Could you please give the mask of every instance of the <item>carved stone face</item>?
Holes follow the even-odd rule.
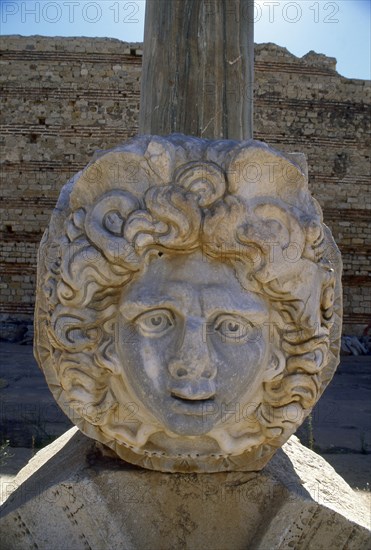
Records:
[[[337,367],[341,327],[341,263],[337,248],[308,189],[306,170],[301,155],[286,156],[259,142],[208,141],[175,134],[167,137],[141,136],[99,156],[64,187],[39,251],[35,330],[36,356],[58,403],[84,433],[111,448],[122,459],[147,468],[164,471],[202,472],[259,470],[307,417]]]
[[[211,261],[199,253],[194,253],[188,256],[161,257],[151,261],[145,274],[127,285],[122,292],[116,342],[118,354],[129,383],[140,401],[168,430],[177,434],[192,435],[206,434],[229,414],[241,409],[240,399],[244,396],[244,402],[257,400],[268,365],[269,354],[268,333],[269,309],[264,299],[242,288],[231,267],[216,261]]]

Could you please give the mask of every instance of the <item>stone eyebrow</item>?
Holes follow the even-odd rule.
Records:
[[[137,290],[129,294],[127,298],[123,300],[119,308],[121,313],[125,316],[132,319],[147,309],[159,307],[165,308],[174,309],[180,312],[180,308],[184,307],[187,302],[187,293],[183,291],[185,290],[185,286],[184,282],[174,281],[170,279],[168,283],[172,285],[176,295],[173,296],[169,293],[167,293],[160,298],[156,292],[156,288],[152,288],[150,295],[149,293],[145,296],[141,296]],[[127,314],[130,309],[130,318]],[[133,315],[132,311],[137,313]]]
[[[246,294],[246,300],[236,300],[232,293],[224,293],[223,297],[215,296],[209,296],[207,301],[203,295],[202,297],[202,307],[204,314],[208,317],[225,312],[228,313],[236,313],[246,318],[246,314],[253,315],[255,321],[263,321],[266,319],[268,312],[266,308],[251,297]],[[210,287],[206,288],[206,292],[211,289]]]
[[[246,295],[246,299],[237,301],[233,295],[229,293],[223,293],[223,296],[219,296],[217,290],[219,289],[218,285],[206,285],[201,293],[201,309],[206,321],[213,316],[225,313],[236,314],[248,319],[251,315],[255,323],[263,322],[267,317],[267,310],[252,297]],[[180,315],[184,314],[183,308],[186,307],[188,301],[186,292],[176,297],[169,295],[165,296],[161,299],[155,294],[144,297],[128,297],[120,306],[120,313],[126,318],[131,321],[146,311],[157,308],[173,310]],[[209,293],[209,297],[204,295]]]
[[[144,312],[148,310],[159,308],[164,309],[178,309],[179,301],[173,300],[170,296],[163,299],[160,299],[156,296],[136,299],[132,298],[123,301],[119,309],[121,314],[128,319],[132,320],[139,315]]]

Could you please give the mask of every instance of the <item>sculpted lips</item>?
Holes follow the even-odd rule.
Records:
[[[210,381],[203,381],[199,382],[195,382],[192,384],[184,385],[172,388],[170,393],[174,401],[172,408],[175,412],[191,415],[203,415],[208,409],[208,405],[214,402],[213,401],[215,396],[215,384]]]
[[[196,399],[194,400],[181,398],[177,396],[172,395],[174,402],[171,408],[174,412],[189,415],[202,416],[206,413],[210,412],[210,408],[213,408],[214,401],[213,397],[204,399]]]
[[[171,383],[170,391],[171,395],[185,400],[203,400],[212,398],[215,395],[216,389],[214,381],[206,380],[195,380],[188,383]]]

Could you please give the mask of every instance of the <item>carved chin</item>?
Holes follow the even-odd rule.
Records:
[[[84,418],[79,427],[86,434],[92,436],[92,432],[96,432],[95,437],[114,450],[120,457],[125,459],[128,450],[138,455],[138,462],[145,456],[157,456],[172,458],[189,458],[190,454],[201,464],[204,460],[214,456],[224,457],[237,456],[257,448],[266,441],[262,427],[257,420],[259,413],[260,405],[254,405],[254,412],[250,408],[248,417],[245,411],[226,409],[213,416],[211,407],[201,410],[202,405],[196,404],[200,414],[178,414],[167,423],[162,419],[158,420],[142,406],[136,406],[136,402],[127,394],[124,405],[114,404],[104,413],[100,405],[88,406],[88,398],[85,405],[81,402],[77,410]],[[180,451],[174,455],[173,448],[176,440],[175,448]],[[94,397],[92,393],[90,401],[91,404]],[[198,452],[193,451],[196,447]]]
[[[230,427],[220,426],[205,434],[197,434],[193,436],[174,433],[158,426],[143,423],[136,425],[136,429],[132,430],[123,425],[116,425],[109,422],[100,431],[100,440],[116,452],[119,457],[146,468],[168,471],[193,472],[236,470],[250,470],[260,469],[270,457],[275,449],[267,444],[266,439],[261,429],[253,433],[247,424],[238,426],[238,431]]]

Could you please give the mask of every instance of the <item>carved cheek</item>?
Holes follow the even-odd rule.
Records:
[[[237,340],[235,343],[228,343],[221,341],[217,338],[213,338],[213,346],[214,352],[218,358],[222,359],[224,363],[238,362],[242,365],[247,363],[255,365],[261,363],[264,359],[267,353],[268,345],[268,337],[260,333],[242,342]]]
[[[161,355],[161,350],[153,347],[152,342],[145,341],[140,347],[140,362],[144,372],[146,376],[156,388],[160,389],[161,366],[162,362]]]
[[[177,337],[175,332],[174,334],[155,340],[150,338],[140,337],[138,346],[137,347],[137,362],[136,369],[141,371],[146,377],[153,387],[159,389],[167,376],[167,366],[177,347]]]

